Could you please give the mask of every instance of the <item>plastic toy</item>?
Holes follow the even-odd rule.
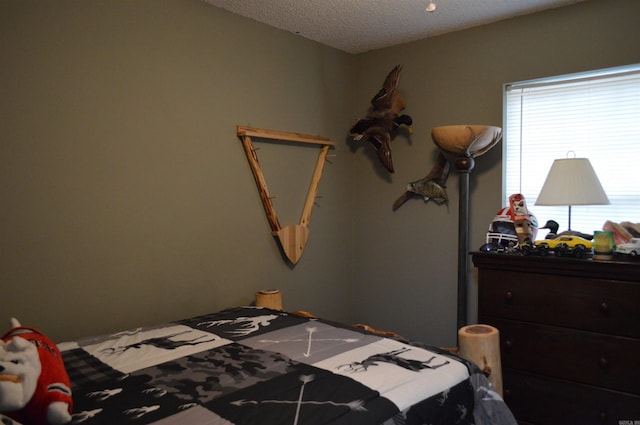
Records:
[[[527,209],[525,198],[520,194],[514,194],[509,197],[510,206],[499,210],[489,226],[486,236],[486,243],[480,250],[486,250],[509,251],[517,247],[522,244],[533,241],[537,235],[538,227],[538,223],[536,217]]]
[[[640,238],[633,238],[627,243],[619,244],[615,246],[614,253],[632,256],[636,256],[640,254]]]
[[[560,236],[554,239],[537,240],[532,244],[526,244],[521,246],[521,250],[525,255],[536,254],[543,256],[547,255],[551,252],[557,256],[573,256],[577,258],[581,258],[592,255],[593,242],[577,236],[567,236]]]

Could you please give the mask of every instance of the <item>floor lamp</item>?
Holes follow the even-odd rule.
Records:
[[[433,128],[431,133],[433,141],[440,149],[454,158],[454,165],[460,176],[460,189],[458,233],[458,283],[457,306],[457,330],[467,325],[467,298],[469,251],[469,183],[470,174],[475,166],[475,158],[485,153],[498,143],[502,136],[502,129],[499,127],[479,125],[453,125]]]

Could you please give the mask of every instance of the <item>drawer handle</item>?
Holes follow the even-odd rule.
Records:
[[[600,411],[599,414],[599,419],[601,423],[606,423],[607,419],[607,412],[603,411]]]
[[[607,359],[605,357],[601,357],[599,360],[599,364],[602,369],[607,368],[609,364]]]
[[[507,291],[505,294],[505,300],[510,301],[514,300],[513,299],[513,295],[512,291]]]
[[[510,350],[512,348],[513,344],[511,340],[505,340],[504,344],[505,348],[505,349]]]
[[[602,302],[600,306],[600,311],[605,314],[609,313],[609,306],[606,302]]]

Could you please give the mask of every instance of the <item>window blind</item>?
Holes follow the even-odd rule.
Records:
[[[541,227],[551,218],[560,224],[560,231],[566,230],[568,223],[568,207],[536,206],[535,202],[554,159],[576,156],[589,158],[610,201],[610,205],[586,206],[573,206],[571,215],[572,229],[588,233],[601,229],[606,220],[640,222],[640,98],[640,64],[590,72],[509,84],[504,85],[503,190],[503,205],[508,205],[508,196],[514,193],[521,193],[526,197],[528,210],[536,216]]]

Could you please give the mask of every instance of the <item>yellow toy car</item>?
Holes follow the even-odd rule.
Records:
[[[553,251],[556,256],[561,256],[570,255],[581,258],[592,252],[593,244],[592,241],[576,236],[565,235],[552,239],[536,240],[534,243],[535,251],[541,255],[546,255],[549,251]]]

